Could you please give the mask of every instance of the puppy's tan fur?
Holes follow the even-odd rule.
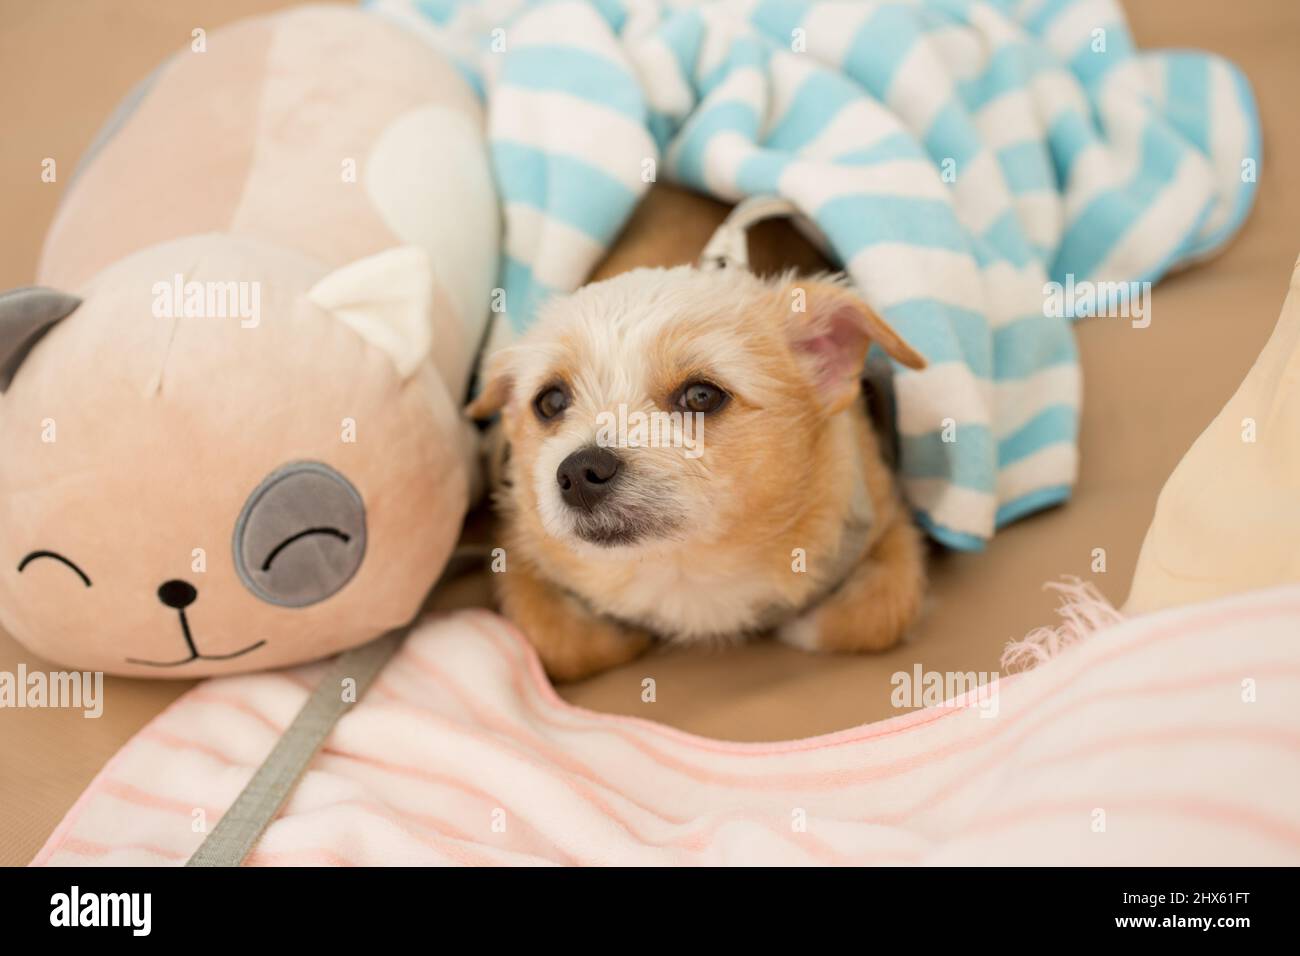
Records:
[[[857,374],[873,339],[906,365],[924,362],[857,298],[835,281],[676,269],[635,269],[548,303],[528,335],[490,361],[483,390],[468,411],[479,418],[500,409],[510,454],[496,498],[503,515],[507,570],[495,576],[502,610],[528,634],[553,679],[574,680],[630,660],[657,638],[680,641],[733,638],[773,628],[780,639],[809,650],[874,652],[895,644],[919,612],[924,585],[923,545],[902,504],[860,398]],[[702,455],[692,460],[678,448],[620,448],[626,467],[615,492],[619,514],[639,535],[613,547],[584,541],[555,489],[555,469],[568,453],[591,444],[598,413],[623,409],[668,410],[676,389],[691,380],[707,380],[729,393],[729,403],[705,419]],[[564,382],[572,401],[560,419],[545,423],[532,411],[534,396],[554,382]],[[802,296],[806,311],[791,307]]]

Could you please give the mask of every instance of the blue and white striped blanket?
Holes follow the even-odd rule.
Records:
[[[1198,52],[1137,52],[1115,0],[913,0],[909,2],[742,0],[690,3],[655,0],[373,0],[370,6],[407,24],[454,58],[486,100],[493,162],[505,209],[505,336],[528,327],[539,300],[582,283],[655,177],[663,176],[730,201],[762,192],[784,195],[813,220],[861,292],[931,363],[921,373],[900,369],[896,376],[903,488],[924,527],[948,546],[976,550],[1001,524],[1066,498],[1076,476],[1080,376],[1069,320],[1098,282],[1133,282],[1134,335],[1152,315],[1139,285],[1219,248],[1242,222],[1252,202],[1259,147],[1257,115],[1246,80],[1229,62]]]

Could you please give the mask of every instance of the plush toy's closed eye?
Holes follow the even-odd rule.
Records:
[[[71,560],[56,552],[45,550],[37,550],[29,553],[22,559],[18,566],[18,572],[22,573],[30,563],[39,559],[52,559],[65,565],[80,577],[86,587],[92,587],[92,582],[84,571]]]
[[[266,558],[261,567],[262,571],[269,571],[274,560],[286,547],[302,539],[315,535],[322,535],[333,536],[346,544],[351,541],[351,536],[333,527],[317,527],[306,529],[290,536],[273,548]]]
[[[365,506],[359,493],[338,471],[320,462],[294,462],[275,470],[251,493],[236,523],[233,544],[235,567],[247,590],[265,602],[287,607],[301,607],[320,602],[342,589],[356,573],[364,559],[366,540]]]

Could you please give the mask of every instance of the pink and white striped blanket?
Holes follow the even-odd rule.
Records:
[[[253,855],[252,864],[916,864],[1300,864],[1300,587],[1287,587],[1146,616],[1104,629],[1033,670],[997,682],[996,706],[937,706],[819,738],[758,745],[705,740],[645,720],[596,714],[563,703],[549,687],[529,646],[504,619],[473,610],[429,621],[414,632],[365,697],[341,721]],[[244,786],[324,669],[318,665],[283,672],[212,679],[182,697],[125,746],[98,776],[37,856],[35,864],[180,864]]]

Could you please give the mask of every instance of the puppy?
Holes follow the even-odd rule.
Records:
[[[797,648],[823,651],[877,651],[895,645],[919,612],[924,586],[924,545],[899,496],[862,398],[859,376],[871,343],[913,369],[925,361],[853,292],[830,277],[762,279],[744,270],[709,272],[680,267],[636,269],[549,301],[525,337],[490,358],[480,394],[466,410],[475,419],[500,411],[507,450],[496,496],[504,526],[506,572],[494,576],[501,608],[530,638],[553,679],[574,680],[633,659],[657,639],[681,642],[732,639],[769,631]]]

